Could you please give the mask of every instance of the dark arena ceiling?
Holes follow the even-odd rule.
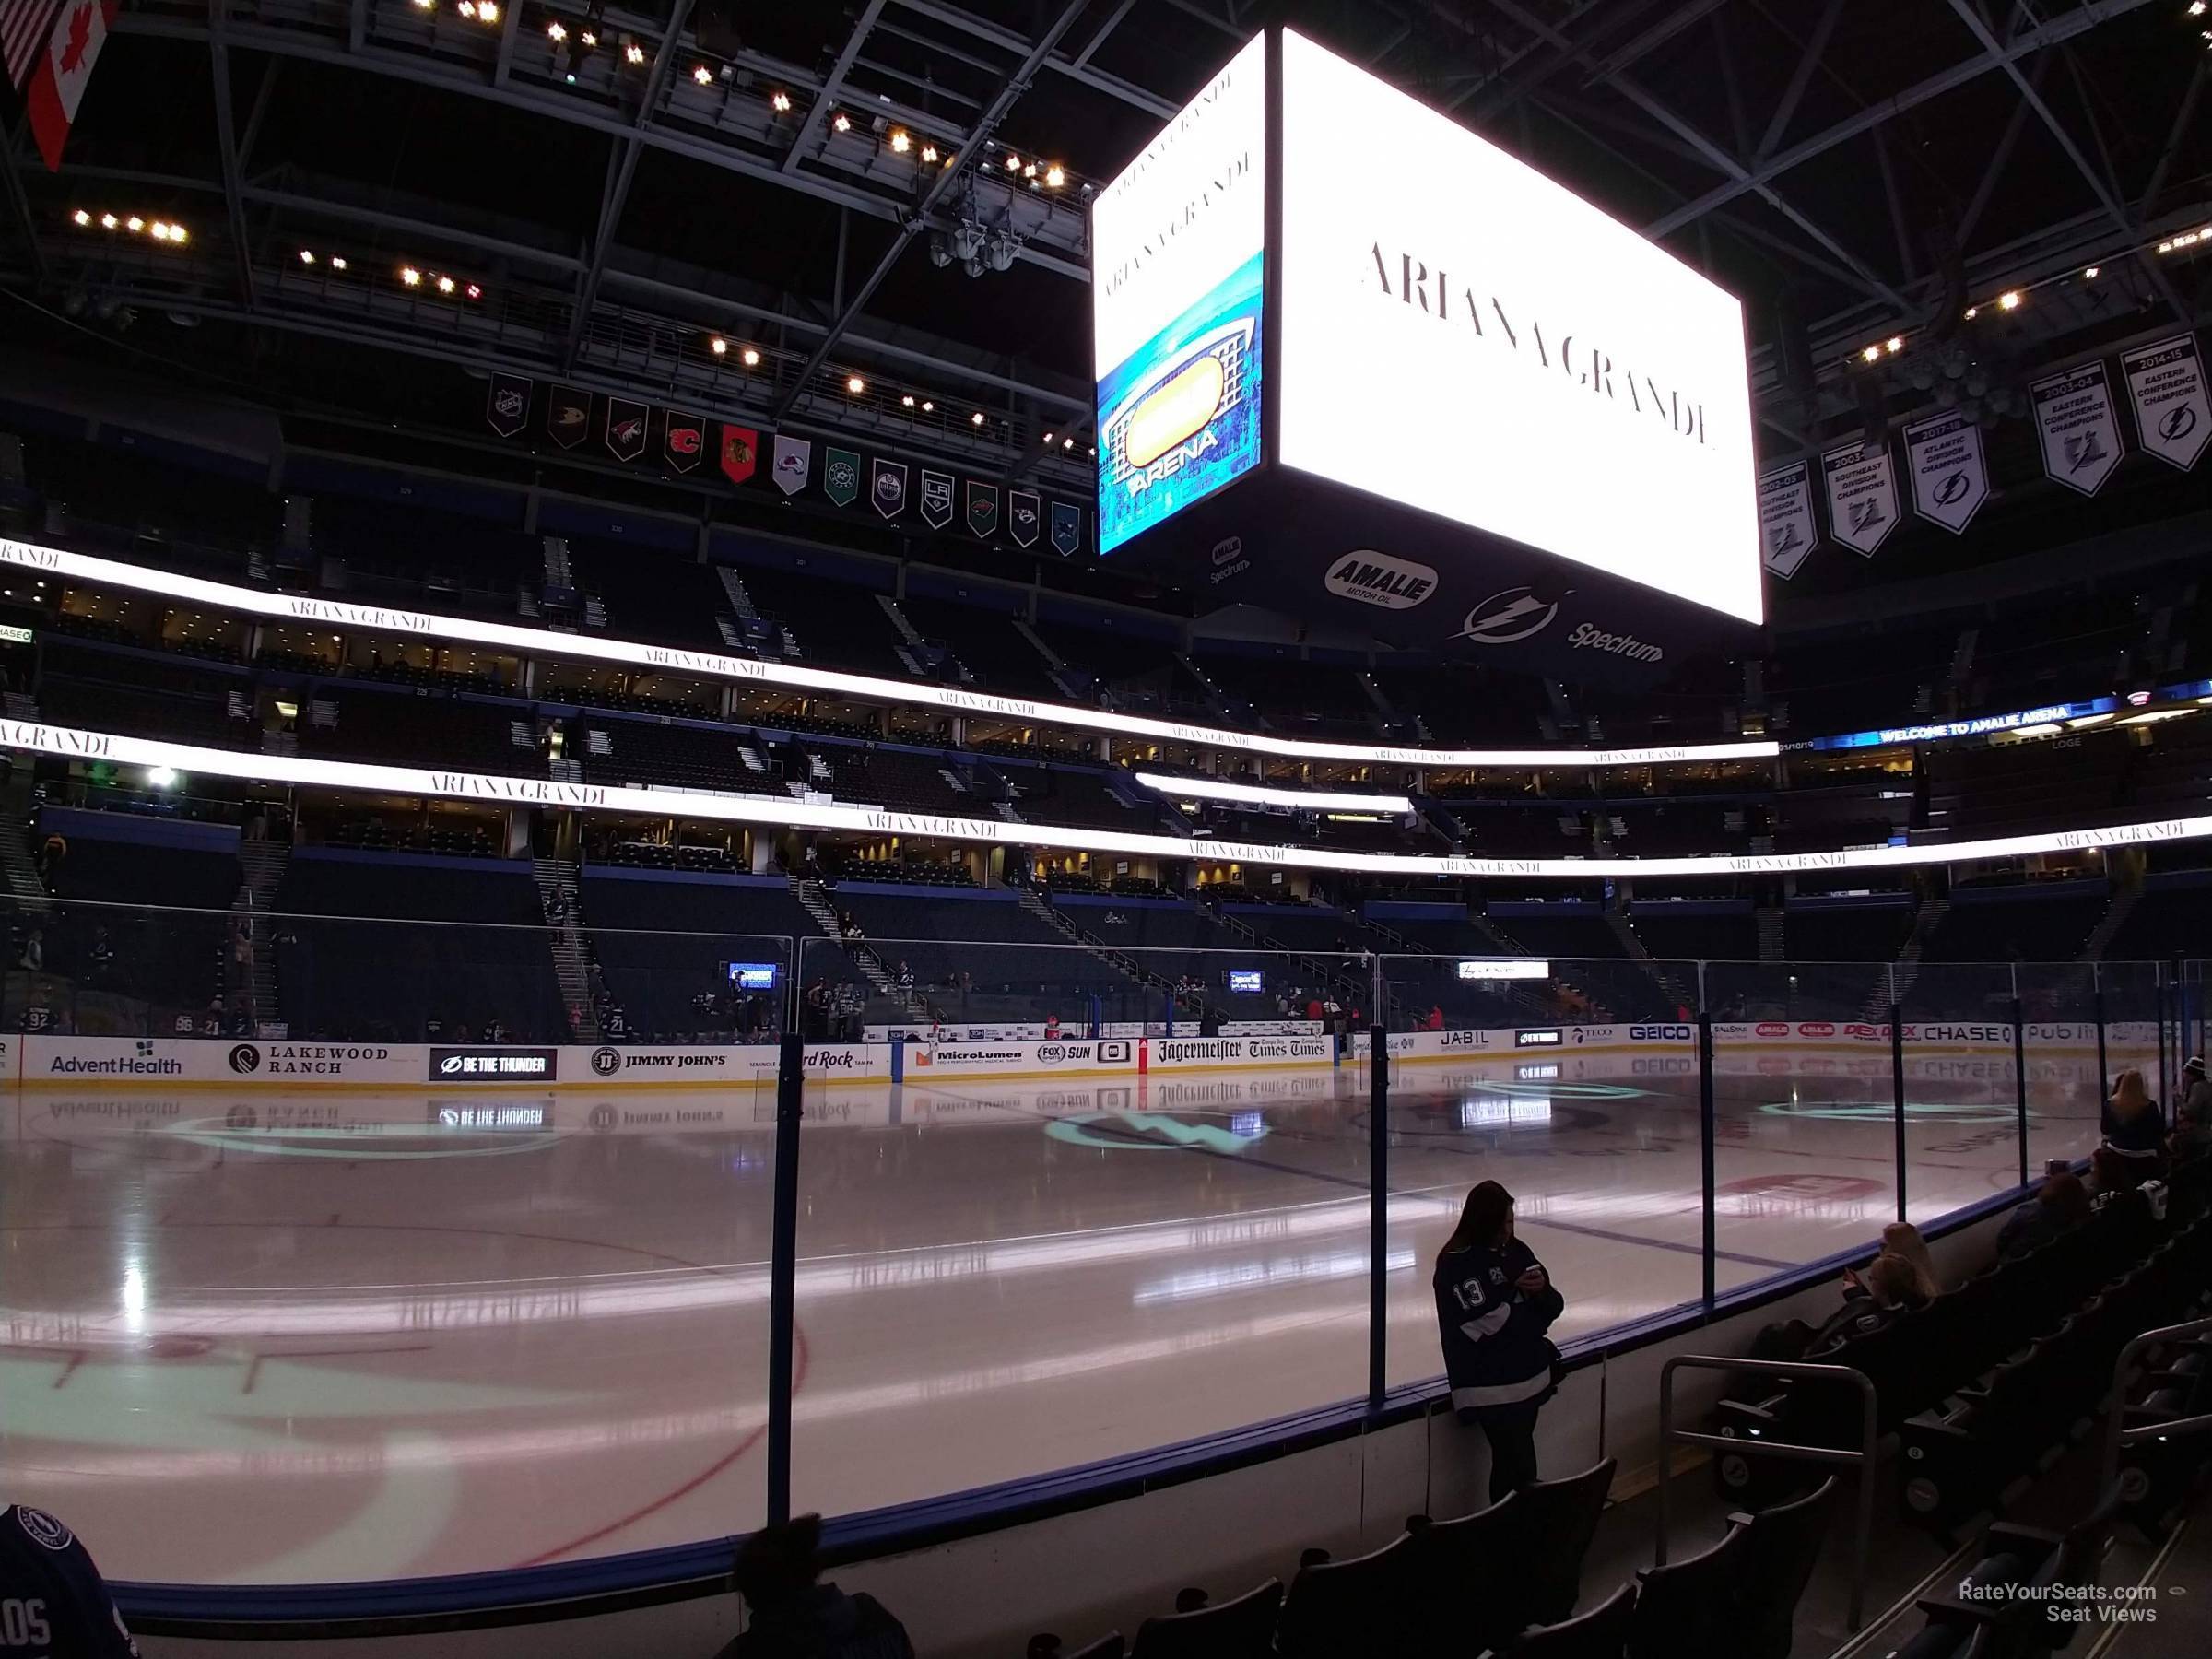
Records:
[[[1966,538],[1918,541],[1918,568],[1956,569],[2205,508],[2211,474],[2142,466],[2092,504],[2057,500],[2032,464],[2024,385],[2037,371],[2200,324],[2212,305],[2212,242],[2181,241],[2212,225],[2212,17],[2184,0],[678,0],[644,10],[562,0],[124,0],[56,174],[40,163],[21,100],[0,92],[10,161],[0,224],[0,335],[10,352],[275,407],[291,441],[327,441],[514,471],[483,441],[483,376],[501,369],[911,455],[1088,494],[1090,391],[1086,198],[1255,29],[1291,23],[1494,139],[1708,272],[1747,301],[1763,459],[1787,460],[1864,425],[1961,401],[1982,416],[2005,496]],[[1832,557],[1815,562],[1791,597],[1904,573]],[[186,226],[177,242],[103,229],[107,213]],[[1424,169],[1427,157],[1375,153],[1375,170]],[[605,481],[643,501],[660,483]],[[1440,172],[1438,211],[1465,211]]]

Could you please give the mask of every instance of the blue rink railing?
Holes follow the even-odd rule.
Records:
[[[2183,1059],[2206,1047],[2203,962],[1841,963],[1507,958],[1160,944],[1143,936],[1176,913],[1133,901],[1066,908],[1067,943],[690,933],[597,927],[572,914],[538,927],[114,906],[61,900],[13,905],[0,1027],[29,1036],[326,1043],[594,1045],[594,1053],[773,1045],[771,1121],[747,1181],[766,1177],[766,1423],[756,1504],[734,1527],[828,1507],[832,1556],[859,1559],[1018,1524],[1338,1440],[1437,1409],[1443,1393],[1431,1334],[1404,1341],[1406,1300],[1428,1297],[1418,1265],[1448,1231],[1459,1193],[1488,1175],[1526,1190],[1555,1135],[1602,1112],[1696,1114],[1695,1168],[1675,1195],[1697,1209],[1697,1243],[1640,1239],[1664,1265],[1642,1289],[1612,1297],[1618,1317],[1562,1345],[1571,1366],[1592,1364],[1786,1295],[1869,1253],[1882,1221],[1910,1218],[1934,1237],[2010,1205],[2045,1165],[2086,1159],[2098,1141],[2097,1108],[2118,1071],[2137,1069],[2161,1103],[2174,1100]],[[1298,1261],[1288,1293],[1307,1297],[1324,1275],[1365,1280],[1366,1341],[1301,1396],[1266,1395],[1257,1422],[1203,1421],[1169,1445],[1090,1447],[993,1483],[825,1505],[795,1404],[810,1165],[826,1156],[822,1052],[870,1043],[900,1056],[881,1086],[894,1101],[936,1091],[918,1057],[1041,1042],[1208,1039],[1288,1031],[1326,1041],[1325,1089],[1244,1092],[1234,1110],[1134,1104],[1129,1136],[1171,1123],[1183,1138],[1157,1145],[1365,1199],[1365,1238],[1345,1267]],[[206,1636],[399,1633],[607,1611],[719,1591],[727,1537],[538,1567],[358,1583],[221,1586],[126,1582],[120,1599],[146,1630]],[[1765,1191],[1732,1192],[1721,1166],[1737,1148],[1810,1126],[1887,1147],[1886,1179],[1833,1182],[1859,1231],[1771,1225],[1759,1252],[1731,1249],[1732,1205],[1766,1203]],[[1931,1126],[1969,1135],[1986,1183],[1966,1194],[1919,1149]],[[926,1122],[893,1108],[858,1132],[912,1140]],[[1301,1112],[1304,1138],[1278,1155],[1257,1132]],[[1436,1198],[1439,1145],[1452,1148],[1451,1193]],[[1622,1241],[1606,1229],[1561,1215],[1553,1224]],[[1460,1060],[1451,1037],[1489,1033]],[[503,987],[473,1002],[472,981]]]

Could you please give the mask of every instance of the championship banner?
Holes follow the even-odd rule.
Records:
[[[1041,506],[1040,496],[1034,491],[1009,491],[1007,496],[1008,527],[1013,539],[1019,547],[1026,548],[1035,545],[1041,532]]]
[[[669,410],[665,412],[664,451],[667,462],[676,471],[688,473],[696,467],[704,451],[706,439],[703,420],[698,417]]]
[[[547,415],[547,435],[561,447],[572,448],[587,436],[592,398],[589,393],[556,383],[549,390]]]
[[[645,452],[650,412],[649,406],[640,402],[609,396],[606,403],[605,439],[607,449],[617,459],[626,463],[635,463]]]
[[[823,483],[825,493],[832,503],[841,507],[850,507],[858,498],[860,488],[860,458],[855,452],[831,447],[826,449]]]
[[[496,372],[490,376],[486,415],[488,425],[500,436],[513,438],[522,431],[526,421],[534,382],[529,378],[511,373]]]
[[[1864,557],[1871,557],[1896,526],[1899,512],[1894,477],[1886,445],[1868,450],[1861,440],[1824,452],[1821,458],[1825,488],[1830,505],[1830,528],[1832,538]]]
[[[787,496],[794,495],[805,488],[809,479],[811,467],[811,446],[808,441],[779,434],[775,437],[772,477],[777,488]]]
[[[908,469],[906,465],[876,458],[872,460],[871,499],[877,513],[887,519],[896,518],[905,510]]]
[[[1905,427],[1903,435],[1915,513],[1956,534],[1961,534],[1990,493],[1980,427],[1970,418],[1954,410]]]
[[[999,494],[997,487],[969,480],[966,485],[967,496],[966,517],[968,524],[973,534],[982,538],[989,538],[997,529],[999,512]]]
[[[1051,538],[1055,550],[1064,558],[1075,556],[1081,549],[1082,540],[1081,509],[1078,504],[1056,501],[1051,502]]]
[[[723,427],[719,458],[720,469],[733,485],[743,485],[754,476],[759,453],[759,435],[756,429],[725,423]]]
[[[943,529],[948,524],[953,512],[954,481],[952,475],[923,468],[920,473],[919,511],[925,524],[934,529]]]
[[[1802,461],[1759,477],[1758,485],[1764,567],[1782,579],[1790,579],[1802,565],[1818,542],[1818,531],[1813,507],[1809,461]]]
[[[2147,452],[2183,470],[2193,469],[2212,435],[2212,404],[2208,404],[2203,361],[2194,335],[2186,333],[2122,355],[2121,364],[2134,406],[2142,446]]]
[[[2052,480],[2085,495],[2093,496],[2118,465],[2122,449],[2115,409],[2104,363],[2098,361],[2032,382],[2030,390],[2045,472]]]

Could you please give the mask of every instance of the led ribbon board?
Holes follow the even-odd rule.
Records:
[[[1671,254],[1499,147],[1369,73],[1287,29],[1281,35],[1281,141],[1280,321],[1280,464],[1751,623],[1761,619],[1760,556],[1747,369],[1741,303]],[[1641,641],[1600,644],[1585,634],[1581,654],[1629,655]],[[1564,595],[1538,585],[1526,622]],[[1414,555],[1446,570],[1430,543]],[[1460,562],[1485,557],[1476,545],[1458,550]],[[1503,623],[1475,644],[1502,643]]]
[[[1771,758],[1781,751],[1775,741],[1611,749],[1444,749],[1302,741],[944,687],[639,642],[234,585],[1,537],[0,562],[50,575],[311,627],[356,629],[448,643],[472,644],[559,659],[600,661],[665,672],[1066,727],[1282,758],[1436,768],[1479,767],[1520,768],[1630,766]]]
[[[1265,41],[1256,37],[1213,78],[1098,196],[1091,212],[1094,353],[1099,446],[1099,549],[1102,555],[1258,465],[1261,458],[1262,341],[1265,184]]]
[[[0,720],[0,747],[123,766],[166,767],[182,772],[316,787],[591,811],[617,810],[677,818],[1106,853],[1382,875],[1560,878],[1738,875],[1892,868],[2212,838],[2212,816],[2179,818],[2075,830],[1919,846],[1882,846],[1822,853],[1635,858],[1524,858],[1358,853],[1312,846],[1248,842],[908,813],[778,796],[752,796],[671,787],[633,787],[226,750],[26,721]]]

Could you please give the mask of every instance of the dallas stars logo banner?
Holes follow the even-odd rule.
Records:
[[[925,524],[934,529],[944,529],[949,523],[953,512],[954,479],[952,475],[924,468],[920,474],[919,512]]]
[[[966,519],[971,532],[979,537],[988,539],[997,529],[999,512],[999,494],[997,487],[971,480],[967,484]]]
[[[860,490],[860,458],[855,452],[831,447],[827,449],[823,485],[826,495],[833,504],[843,507],[852,505],[858,498]]]
[[[1038,494],[1030,491],[1009,491],[1007,499],[1009,530],[1013,539],[1019,547],[1027,548],[1034,545],[1040,535],[1041,525],[1041,504]]]

